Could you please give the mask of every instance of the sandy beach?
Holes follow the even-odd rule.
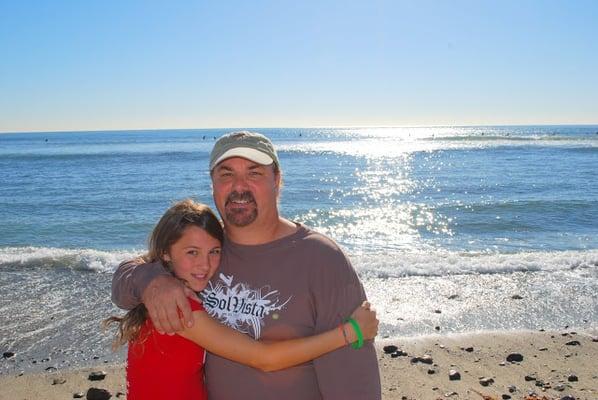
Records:
[[[377,345],[382,381],[383,399],[433,400],[440,399],[557,399],[598,400],[598,330],[582,331],[567,329],[560,331],[527,331],[491,332],[451,335],[435,335],[413,338],[383,339],[377,340]],[[123,365],[98,364],[94,367],[72,370],[53,370],[43,373],[29,373],[4,376],[0,377],[0,400],[62,399],[75,398],[103,398],[90,396],[89,388],[105,389],[115,399],[126,399],[126,392]],[[104,371],[106,376],[97,380],[90,380],[90,373]],[[4,358],[2,362],[17,362],[13,360]]]

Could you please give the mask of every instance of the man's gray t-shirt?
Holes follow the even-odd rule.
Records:
[[[257,339],[276,340],[309,336],[337,327],[365,298],[364,290],[355,272],[347,258],[333,241],[299,224],[294,234],[264,245],[248,246],[225,242],[220,268],[202,295],[205,309],[219,321]],[[375,400],[381,398],[379,372],[373,343],[366,343],[362,349],[355,350],[347,346],[310,362],[281,371],[265,373],[208,353],[206,365],[206,381],[210,400],[251,399],[295,400],[332,399],[362,399]]]

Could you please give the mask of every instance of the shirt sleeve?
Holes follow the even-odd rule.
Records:
[[[141,303],[141,295],[149,283],[156,277],[162,275],[170,275],[160,262],[147,263],[141,258],[137,258],[132,260],[126,261],[120,264],[114,274],[112,280],[112,300],[114,304],[120,308],[128,310],[132,309]]]
[[[320,391],[324,400],[329,399],[365,399],[374,400],[381,399],[381,390],[379,370],[375,349],[372,341],[367,341],[361,349],[356,350],[349,346],[344,347],[314,360],[314,365]],[[323,255],[321,264],[319,261],[312,281],[313,294],[316,317],[316,334],[338,327],[341,322],[351,314],[353,310],[366,299],[365,291],[355,271],[347,258],[339,249],[333,254]]]

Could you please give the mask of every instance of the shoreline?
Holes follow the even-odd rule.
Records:
[[[549,399],[573,398],[577,400],[594,400],[598,398],[598,371],[595,367],[598,356],[598,329],[578,331],[569,329],[554,331],[492,331],[451,334],[435,334],[427,336],[377,339],[376,344],[381,376],[383,400],[483,399],[485,395],[490,399]],[[123,364],[98,363],[92,367],[17,374],[0,375],[0,400],[14,400],[43,398],[48,400],[71,398],[76,394],[84,396],[90,387],[109,390],[113,399],[125,399],[126,388]],[[89,373],[105,370],[105,379],[90,382]],[[522,361],[506,361],[510,354],[522,355]],[[459,373],[459,379],[452,380],[448,377],[450,369]],[[396,346],[397,350],[391,355],[389,346]],[[1,362],[11,362],[9,358]]]

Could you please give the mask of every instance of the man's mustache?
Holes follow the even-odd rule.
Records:
[[[226,200],[225,204],[228,204],[233,201],[239,201],[256,202],[252,193],[248,191],[240,192],[234,191],[229,194],[229,195]]]

